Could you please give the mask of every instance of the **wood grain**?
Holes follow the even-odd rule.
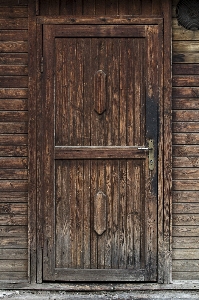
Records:
[[[198,32],[186,30],[178,24],[175,14],[173,14],[173,106],[173,184],[173,247],[173,278],[178,280],[189,279],[197,280],[199,274],[197,268],[197,261],[198,257],[197,250],[197,243],[199,215],[198,198],[198,168],[199,164],[198,155],[198,140],[197,136],[199,131],[198,125],[198,88],[199,84],[198,79],[198,54],[196,50],[199,38]],[[177,5],[177,1],[173,1],[173,13],[175,10],[175,5]]]
[[[0,10],[0,18],[27,18],[28,11],[27,7],[13,6],[2,7],[2,5],[1,3]]]
[[[28,190],[27,177],[28,179],[27,162],[27,125],[28,115],[27,111],[28,85],[28,12],[27,1],[21,0],[16,3],[16,1],[9,0],[0,2],[0,16],[1,20],[0,25],[1,32],[0,33],[0,122],[0,179],[0,276],[0,280],[27,280],[28,245],[27,232],[27,210]]]
[[[199,109],[199,105],[197,99],[198,98],[189,97],[187,98],[173,98],[172,104],[172,108],[175,110],[192,110],[197,109],[195,110]],[[175,114],[172,116],[175,118]],[[173,120],[175,121],[175,119]]]
[[[148,149],[138,149],[140,145],[146,145],[146,131],[152,132],[149,122],[152,111],[145,117],[146,104],[143,99],[145,89],[144,80],[146,75],[150,88],[147,87],[148,110],[157,107],[156,102],[159,96],[159,89],[161,64],[154,48],[159,37],[158,26],[119,26],[97,26],[78,25],[74,27],[69,25],[44,25],[44,74],[43,131],[41,135],[43,139],[43,171],[46,175],[41,180],[41,184],[47,188],[43,190],[42,200],[46,219],[44,230],[44,248],[43,253],[45,261],[43,267],[45,280],[57,280],[61,278],[73,280],[90,280],[95,275],[98,281],[103,278],[115,280],[139,280],[144,279],[155,280],[157,251],[156,183],[154,179],[152,188],[149,183],[156,172],[150,174],[148,170]],[[100,70],[106,75],[107,86],[106,94],[104,81],[95,82],[95,73]],[[153,128],[157,134],[157,114],[153,114]],[[93,93],[101,104],[93,106]],[[108,10],[118,10],[118,6],[109,4]],[[144,66],[147,59],[149,66],[146,74]],[[129,54],[126,58],[121,56],[124,50]],[[151,76],[151,69],[158,70]],[[56,265],[58,271],[51,272]],[[94,7],[92,2],[90,9],[89,14]],[[55,68],[57,77],[53,77]],[[88,177],[84,182],[85,173]],[[48,209],[55,205],[54,210]],[[87,247],[84,241],[89,241]],[[91,217],[87,221],[84,217]],[[82,34],[87,35],[86,40]],[[155,68],[160,64],[160,69]],[[127,75],[123,79],[123,73]],[[55,116],[55,122],[51,121]],[[147,130],[145,123],[147,118]],[[128,218],[128,228],[126,224]],[[134,272],[130,271],[134,267]]]
[[[177,202],[181,203],[186,202],[196,202],[197,204],[197,200],[199,196],[199,192],[197,191],[185,191],[187,192],[183,191],[184,192],[180,191],[177,191],[173,192],[173,201],[174,203]]]

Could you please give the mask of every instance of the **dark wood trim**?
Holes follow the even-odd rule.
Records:
[[[36,259],[37,261],[36,252],[36,236],[37,238],[36,229],[37,212],[36,205],[36,186],[37,188],[36,179],[37,170],[36,168],[37,164],[36,163],[37,159],[36,154],[36,143],[37,139],[36,134],[36,113],[37,115],[36,98],[37,91],[36,84],[37,69],[36,62],[37,62],[36,55],[36,23],[35,4],[35,0],[29,0],[28,10],[28,14],[29,46],[29,99],[28,104],[29,116],[28,137],[29,135],[28,144],[29,145],[28,152],[29,184],[29,194],[28,201],[29,205],[28,216],[28,220],[29,254],[29,259],[28,264],[29,268],[28,273],[28,278],[31,283],[36,283]]]
[[[163,220],[164,220],[163,229],[164,236],[163,237],[164,250],[163,267],[164,271],[163,282],[166,283],[171,283],[172,279],[172,239],[172,80],[171,69],[172,61],[171,57],[172,23],[172,4],[170,0],[162,1],[164,16],[164,86],[163,94],[164,92],[164,98],[163,109],[164,107],[163,118],[164,122],[163,127],[164,136],[163,137],[163,159],[164,157],[163,163],[164,197],[163,209],[164,213]]]
[[[66,25],[65,24],[64,29],[60,29],[60,25],[52,25],[52,31],[54,31],[55,36],[58,37],[72,37],[76,36],[81,37],[87,36],[88,37],[105,37],[110,36],[110,32],[111,30],[111,34],[115,37],[145,37],[146,33],[146,26],[142,25],[139,26],[139,29],[135,27],[128,31],[130,24],[114,25],[108,24],[108,31],[107,28],[107,24],[103,25],[99,24],[93,25],[92,23],[92,26],[84,24],[82,27],[82,25],[70,24],[71,25]],[[48,25],[47,24],[48,28],[50,28],[50,25]],[[46,27],[46,24],[45,26],[44,24],[44,28]],[[99,32],[99,28],[100,26],[100,30]]]
[[[38,17],[36,22],[45,25],[53,25],[70,24],[74,25],[81,24],[94,24],[98,25],[107,24],[111,25],[112,24],[134,24],[153,25],[157,25],[162,24],[162,20],[163,19],[158,16],[137,17],[133,16],[127,16],[117,17],[119,16],[110,17],[104,16],[100,17],[96,16],[97,17],[87,16],[80,16],[77,18],[73,16],[69,16],[65,17],[59,16],[57,17],[50,16],[46,17]]]
[[[36,268],[37,276],[37,283],[42,283],[42,277],[43,255],[43,200],[42,202],[43,197],[41,185],[41,179],[43,175],[43,158],[41,153],[43,153],[42,149],[43,145],[43,137],[41,134],[42,130],[41,129],[43,125],[42,116],[42,85],[43,73],[41,73],[41,64],[43,55],[42,50],[43,52],[43,46],[42,25],[37,24],[37,37],[36,41],[37,53],[37,120],[37,139],[36,143],[37,159],[37,191],[36,189],[37,197],[37,229],[36,233],[37,237],[37,270]]]
[[[105,158],[103,159],[120,158],[138,158],[140,159],[147,158],[148,151],[143,146],[143,149],[139,149],[139,147],[113,147],[100,147],[55,147],[55,159],[100,159]]]

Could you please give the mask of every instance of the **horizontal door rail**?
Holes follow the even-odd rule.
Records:
[[[146,147],[138,146],[56,146],[55,149],[55,159],[113,159],[130,158],[145,159],[147,156],[150,149]]]

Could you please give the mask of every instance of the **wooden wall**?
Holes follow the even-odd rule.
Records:
[[[27,280],[27,274],[27,138],[27,125],[28,115],[27,111],[28,57],[28,37],[27,0],[1,0],[0,5],[0,124],[0,231],[0,280]],[[199,103],[198,99],[199,91],[199,32],[188,31],[177,25],[175,14],[175,6],[179,0],[173,0],[173,180],[173,279],[199,279],[199,179]],[[40,15],[63,14],[114,14],[118,13],[131,14],[158,14],[160,10],[160,1],[145,1],[136,6],[129,0],[128,5],[123,2],[109,1],[105,10],[105,0],[91,1],[90,11],[81,5],[82,1],[70,1],[68,5],[63,6],[62,1],[48,1],[41,1],[40,10]]]
[[[27,128],[28,114],[27,110],[28,84],[28,27],[27,0],[1,0],[0,3],[0,280],[26,280],[27,276],[27,195],[28,188],[27,183]]]
[[[199,98],[199,31],[189,31],[178,25],[175,12],[178,0],[173,0],[173,280],[199,280]]]

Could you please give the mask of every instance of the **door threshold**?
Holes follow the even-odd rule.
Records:
[[[49,283],[34,284],[36,283],[31,284],[27,282],[21,281],[17,281],[13,282],[9,281],[0,281],[0,289],[11,290],[32,290],[53,291],[57,291],[80,292],[98,292],[105,291],[109,292],[114,291],[145,291],[149,290],[153,291],[164,290],[174,290],[178,291],[183,290],[199,290],[199,281],[193,281],[175,281],[169,284],[153,283],[103,283],[99,284],[93,283]]]

